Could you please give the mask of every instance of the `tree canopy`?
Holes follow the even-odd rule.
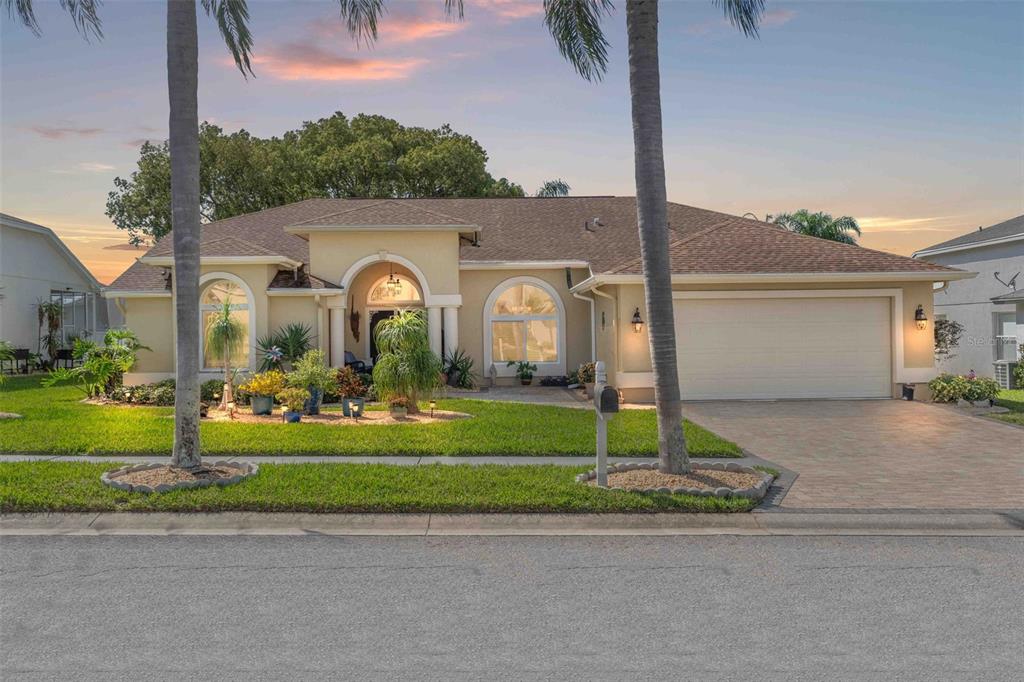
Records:
[[[447,124],[435,129],[408,127],[384,116],[360,114],[350,119],[339,111],[330,117],[307,123],[278,137],[260,138],[244,130],[228,134],[216,125],[204,122],[200,130],[200,193],[202,218],[206,223],[314,197],[524,197],[523,187],[504,178],[496,179],[485,169],[488,157],[481,145],[470,136],[457,133]],[[141,146],[138,168],[127,178],[115,177],[114,190],[109,193],[106,213],[119,229],[127,230],[131,243],[151,242],[171,231],[170,164],[168,142],[146,142]]]
[[[771,221],[793,232],[828,240],[849,244],[856,244],[856,238],[861,235],[861,230],[856,220],[848,215],[835,218],[830,214],[823,212],[812,213],[806,209],[801,209],[793,213],[785,213],[774,216]]]

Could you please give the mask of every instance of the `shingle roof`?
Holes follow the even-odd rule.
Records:
[[[972,231],[960,236],[925,248],[918,251],[919,254],[924,254],[929,251],[954,247],[961,247],[987,241],[1020,235],[1024,235],[1024,214],[986,228]]]
[[[1003,303],[1024,302],[1024,289],[1016,290],[1009,293],[994,297],[990,299],[992,302],[999,303]]]
[[[371,225],[374,219],[393,225],[404,219],[411,225],[422,225],[428,219],[439,225],[471,225],[480,227],[482,236],[478,246],[463,244],[460,259],[470,262],[507,261],[586,261],[594,273],[639,273],[639,244],[634,197],[589,197],[535,198],[372,199],[313,199],[203,225],[200,251],[206,256],[211,249],[221,255],[239,241],[248,249],[261,249],[309,264],[308,242],[300,236],[284,232],[285,227],[330,220],[335,224]],[[668,212],[674,271],[679,273],[788,272],[864,272],[955,271],[926,262],[790,233],[776,225],[670,202]],[[164,289],[165,283],[159,268],[135,264],[110,286],[115,289]],[[172,255],[171,240],[164,238],[146,255]]]
[[[351,208],[335,213],[306,220],[295,224],[297,226],[321,225],[342,226],[456,226],[469,225],[467,221],[430,210],[407,201],[391,200],[384,200]]]
[[[759,221],[736,218],[671,242],[669,248],[673,272],[683,274],[744,273],[831,273],[956,272],[956,270],[924,261],[794,233]],[[638,257],[612,270],[617,274],[638,274],[643,273],[642,260]]]
[[[150,291],[157,292],[164,291],[171,292],[171,285],[168,268],[153,266],[136,261],[107,287],[107,289],[122,291]]]

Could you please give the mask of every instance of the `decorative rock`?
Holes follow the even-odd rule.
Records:
[[[671,489],[667,487],[659,487],[654,491],[660,494],[671,494]]]
[[[728,496],[732,494],[732,490],[728,488],[724,487],[718,487],[720,488],[715,488],[713,492],[714,496],[719,497],[724,497]]]
[[[0,420],[9,419],[19,419],[23,418],[21,414],[10,412],[0,412]]]
[[[138,485],[130,487],[133,492],[146,493],[151,493],[155,491],[149,486],[145,485]]]
[[[154,492],[160,493],[172,491],[175,487],[169,484],[163,483],[164,484],[159,484],[153,488]]]

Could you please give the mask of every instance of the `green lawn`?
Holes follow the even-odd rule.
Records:
[[[576,483],[573,478],[586,467],[474,465],[399,466],[344,463],[263,465],[257,476],[236,485],[147,495],[116,490],[99,483],[102,471],[113,468],[115,463],[41,462],[0,462],[0,512],[169,511],[192,512],[217,511],[339,512],[565,512],[569,513],[646,512],[748,512],[756,503],[744,498],[716,498],[680,495],[651,495],[598,489]]]
[[[447,398],[438,402],[439,408],[471,413],[473,418],[433,424],[351,427],[316,424],[276,424],[202,423],[201,432],[205,456],[252,455],[411,455],[415,456],[528,455],[593,455],[595,444],[593,411],[558,407]],[[173,429],[172,408],[101,406],[80,403],[82,394],[71,386],[41,388],[38,377],[20,377],[9,380],[0,391],[0,410],[22,414],[24,419],[0,420],[0,453],[71,455],[166,454],[172,448]],[[609,425],[609,454],[615,456],[654,456],[657,452],[655,413],[651,410],[623,410]],[[741,457],[740,447],[693,424],[685,423],[690,455],[701,457]]]
[[[1004,390],[1000,392],[996,400],[996,405],[1008,408],[1013,411],[1009,414],[993,415],[997,419],[1015,424],[1024,425],[1024,389],[1017,389],[1015,390]]]

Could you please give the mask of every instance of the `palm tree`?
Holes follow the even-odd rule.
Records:
[[[228,296],[218,313],[210,318],[205,331],[207,347],[213,355],[221,360],[224,370],[224,388],[222,393],[221,408],[226,410],[229,403],[233,403],[233,374],[231,366],[231,358],[240,348],[246,337],[246,327],[233,314],[233,309]]]
[[[856,220],[849,216],[834,218],[830,214],[822,212],[811,213],[806,209],[801,209],[793,213],[785,213],[774,216],[772,222],[793,232],[847,244],[856,244],[856,237],[861,236],[861,230]]]
[[[658,0],[626,0],[626,10],[629,74],[634,144],[637,216],[643,266],[649,338],[653,369],[659,440],[659,470],[668,473],[686,473],[690,468],[682,425],[682,414],[676,355],[667,216],[667,193],[665,180],[658,53]],[[607,69],[607,43],[600,21],[614,9],[610,0],[544,0],[545,22],[560,52],[585,80],[600,80]],[[758,24],[764,10],[764,0],[713,0],[714,4],[722,8],[730,22],[748,36],[756,36]]]
[[[172,465],[191,468],[201,466],[199,427],[199,253],[200,221],[199,194],[199,136],[197,102],[198,73],[197,0],[167,0],[167,49],[172,222],[174,254],[173,288],[177,330],[176,349],[175,428]],[[252,37],[247,25],[249,17],[246,0],[201,0],[204,11],[216,20],[221,35],[243,75],[251,74]],[[377,39],[377,23],[384,10],[383,0],[337,0],[341,17],[353,38],[369,43]],[[61,7],[71,14],[76,27],[84,37],[102,38],[101,22],[96,12],[100,0],[60,0]],[[34,14],[32,0],[0,0],[0,5],[12,16],[16,16],[37,36],[41,32]],[[444,0],[447,13],[463,15],[463,0]]]
[[[569,195],[571,188],[568,183],[560,178],[546,181],[535,193],[535,197],[563,197]]]
[[[408,413],[418,413],[417,400],[419,396],[431,393],[440,386],[442,360],[430,350],[426,317],[421,310],[400,310],[393,317],[380,321],[375,330],[375,342],[381,353],[373,368],[374,385],[381,400],[388,400],[394,397],[404,397],[409,399]]]

